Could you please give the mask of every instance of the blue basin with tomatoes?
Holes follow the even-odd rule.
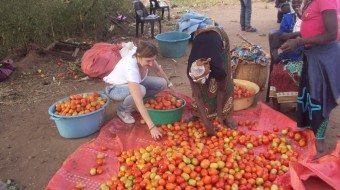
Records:
[[[94,133],[98,131],[102,125],[104,121],[105,112],[106,108],[109,103],[109,99],[104,93],[98,92],[100,97],[106,99],[106,103],[99,108],[94,110],[94,109],[89,112],[85,112],[81,114],[77,115],[64,115],[58,114],[56,109],[56,105],[60,103],[70,99],[70,97],[64,98],[56,102],[49,107],[48,112],[50,116],[50,119],[54,121],[60,135],[65,138],[79,138],[87,136]],[[80,95],[89,94],[89,93],[85,93]]]

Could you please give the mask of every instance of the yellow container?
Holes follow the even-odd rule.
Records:
[[[250,107],[254,102],[255,97],[258,93],[260,89],[258,85],[252,82],[245,80],[238,79],[234,79],[234,83],[237,85],[241,86],[255,93],[254,94],[254,95],[250,97],[244,98],[234,99],[234,111],[236,111],[246,109]]]

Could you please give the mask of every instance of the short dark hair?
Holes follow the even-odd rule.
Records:
[[[280,10],[284,13],[288,13],[291,12],[290,5],[289,3],[283,3],[280,8],[282,9]]]
[[[158,53],[157,47],[153,44],[151,42],[145,41],[140,41],[137,46],[136,55],[136,56],[145,58],[149,58],[157,55]]]

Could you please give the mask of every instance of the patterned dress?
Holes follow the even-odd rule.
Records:
[[[216,67],[215,70],[221,70],[226,73],[226,77],[230,77],[230,80],[228,80],[227,88],[225,94],[226,94],[225,99],[225,104],[223,108],[223,113],[225,117],[232,111],[233,105],[233,96],[232,96],[234,88],[233,82],[230,72],[231,72],[230,59],[230,52],[229,39],[227,35],[224,31],[220,29],[215,27],[211,27],[200,31],[195,33],[194,40],[194,44],[196,37],[203,33],[210,32],[216,32],[219,36],[219,40],[221,41],[222,47],[215,51],[211,51],[199,48],[193,48],[191,53],[189,57],[188,66],[188,71],[191,66],[192,62],[199,58],[218,57],[217,59],[221,61],[221,63],[214,62],[214,58],[211,63],[212,71],[208,80],[205,84],[200,86],[201,87],[202,97],[208,118],[217,117],[217,83],[216,79],[220,76],[214,76],[214,67]],[[193,102],[193,115],[199,117],[198,106]],[[205,43],[209,43],[209,41],[205,41]],[[219,43],[216,43],[217,47]],[[219,73],[215,75],[220,75]]]

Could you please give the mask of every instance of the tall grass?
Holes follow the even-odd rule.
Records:
[[[0,60],[11,53],[16,49],[24,47],[31,43],[37,44],[43,47],[56,40],[63,40],[71,38],[87,38],[95,40],[101,39],[105,39],[108,33],[108,28],[109,22],[105,17],[106,13],[116,14],[116,12],[123,13],[132,17],[133,11],[132,0],[1,0],[0,7],[1,18],[0,21]],[[209,7],[216,4],[221,3],[225,4],[238,2],[238,0],[171,0],[171,4],[185,9],[193,7],[201,8],[205,7]],[[147,6],[149,0],[143,0]]]
[[[106,26],[108,22],[104,16],[108,13],[112,14],[119,12],[127,14],[132,12],[132,2],[125,0],[2,0],[0,7],[1,16],[0,23],[0,59],[1,59],[9,54],[15,49],[25,46],[30,43],[34,43],[43,46],[48,44],[56,40],[62,40],[75,37],[82,38],[90,38],[97,39],[105,36]]]

